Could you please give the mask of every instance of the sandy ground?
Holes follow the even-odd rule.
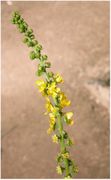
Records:
[[[75,144],[71,150],[72,155],[79,167],[79,172],[76,178],[109,178],[109,2],[14,2],[10,6],[6,2],[2,2],[2,178],[59,178],[55,170],[56,166],[55,157],[59,150],[59,146],[52,143],[50,138],[46,133],[48,126],[48,117],[44,116],[43,114],[45,110],[44,105],[44,100],[34,86],[34,83],[36,79],[35,72],[37,68],[37,62],[31,62],[28,55],[30,50],[22,43],[22,36],[18,31],[16,27],[10,23],[11,14],[13,10],[19,10],[28,23],[33,29],[37,38],[44,48],[44,53],[47,53],[52,64],[52,70],[55,72],[59,72],[64,78],[65,82],[63,88],[69,98],[72,102],[71,107],[67,110],[73,110],[75,118],[75,126],[67,128],[67,130],[74,140]]]

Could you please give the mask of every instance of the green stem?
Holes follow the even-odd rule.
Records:
[[[61,136],[60,144],[61,148],[61,153],[65,153],[66,149],[63,135],[63,125],[61,120],[61,116],[59,114],[58,119],[58,129]],[[66,169],[66,176],[70,175],[69,174],[69,170],[68,161],[66,158],[64,161]]]

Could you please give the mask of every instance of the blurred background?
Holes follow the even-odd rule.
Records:
[[[46,131],[48,127],[48,117],[44,115],[45,110],[43,98],[34,85],[36,79],[38,79],[35,75],[37,68],[37,62],[30,61],[29,56],[30,49],[26,45],[22,43],[23,35],[18,32],[16,26],[12,25],[10,21],[12,12],[18,10],[29,25],[33,29],[37,39],[43,46],[43,52],[47,54],[52,64],[52,70],[55,72],[59,72],[64,78],[65,82],[62,88],[66,93],[72,104],[67,110],[71,110],[74,112],[75,122],[74,126],[67,128],[68,133],[73,137],[75,144],[71,149],[72,158],[73,158],[79,167],[79,172],[76,178],[109,178],[109,80],[109,2],[100,1],[102,2],[83,2],[79,1],[67,2],[24,2],[4,1],[2,4],[2,17],[1,21],[2,25],[2,178],[61,178],[56,173],[56,163],[55,158],[59,150],[59,146],[51,142],[51,137],[47,135]]]

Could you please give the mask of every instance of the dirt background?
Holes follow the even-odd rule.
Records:
[[[59,150],[59,146],[52,143],[50,138],[46,133],[48,126],[48,117],[44,116],[43,114],[45,110],[44,105],[44,100],[34,85],[36,79],[35,72],[37,68],[37,62],[31,62],[28,55],[30,50],[22,42],[23,37],[18,31],[16,27],[10,23],[11,13],[15,10],[19,10],[24,18],[33,29],[37,38],[44,48],[43,52],[47,53],[52,64],[52,70],[55,72],[59,72],[64,78],[65,82],[63,87],[68,97],[72,102],[71,106],[68,110],[74,111],[75,125],[66,129],[73,138],[76,144],[71,148],[72,158],[75,160],[79,167],[79,172],[76,178],[109,178],[109,2],[57,2],[9,2],[2,2],[2,76],[2,178],[59,178],[55,170],[56,166],[55,157]]]

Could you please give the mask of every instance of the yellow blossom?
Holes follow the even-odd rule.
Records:
[[[67,152],[61,155],[63,156],[61,157],[65,158],[69,158],[69,153]]]
[[[47,134],[52,134],[50,133],[54,130],[50,128],[47,130]]]
[[[44,90],[45,90],[47,85],[45,81],[43,80],[37,80],[36,83],[38,86],[40,92],[44,92]]]
[[[59,108],[58,107],[54,107],[52,111],[53,115],[56,116],[59,111]]]
[[[73,112],[67,112],[66,115],[67,119],[71,119],[73,115]]]
[[[58,165],[56,169],[58,174],[62,175],[62,170],[60,166]]]
[[[72,125],[73,125],[74,121],[70,118],[72,118],[73,114],[72,112],[68,112],[67,114],[66,112],[66,116],[67,120],[66,119],[67,124]]]
[[[45,106],[47,111],[45,114],[49,113],[47,112],[52,112],[54,108],[50,101],[50,100],[47,96],[46,99],[47,102]]]
[[[56,119],[55,118],[55,117],[53,113],[49,113],[49,117],[52,118]]]
[[[52,93],[52,97],[55,98],[56,98],[59,92],[60,92],[60,88],[56,87],[54,91]]]
[[[38,80],[35,82],[38,86],[42,86],[40,85],[44,84],[44,80]]]
[[[71,102],[69,101],[63,92],[61,92],[59,96],[60,102],[60,104],[62,108],[66,106],[69,106]]]
[[[51,97],[56,97],[58,92],[60,92],[60,88],[56,87],[56,82],[51,82],[53,83],[49,83],[47,87],[47,94],[53,96]]]
[[[58,72],[54,77],[56,82],[59,83],[63,82],[63,79],[59,74]]]
[[[52,140],[53,142],[58,144],[58,138],[56,134],[52,136]]]
[[[74,167],[74,172],[77,173],[79,172],[79,170],[77,166]]]
[[[50,118],[49,123],[50,121],[50,127],[53,127],[55,124],[55,118]]]
[[[75,122],[71,119],[70,119],[68,124],[71,125],[75,124],[73,123]]]
[[[70,176],[66,176],[65,179],[71,179],[71,177]]]
[[[55,124],[56,122],[55,118],[52,113],[49,113],[50,118],[49,121],[49,126],[50,126],[48,130],[47,131],[48,134],[52,134],[51,133],[54,129]]]
[[[48,89],[47,91],[48,95],[52,95],[53,93],[54,91],[55,93],[56,83],[54,82],[50,83],[52,84],[48,84],[47,90]]]

